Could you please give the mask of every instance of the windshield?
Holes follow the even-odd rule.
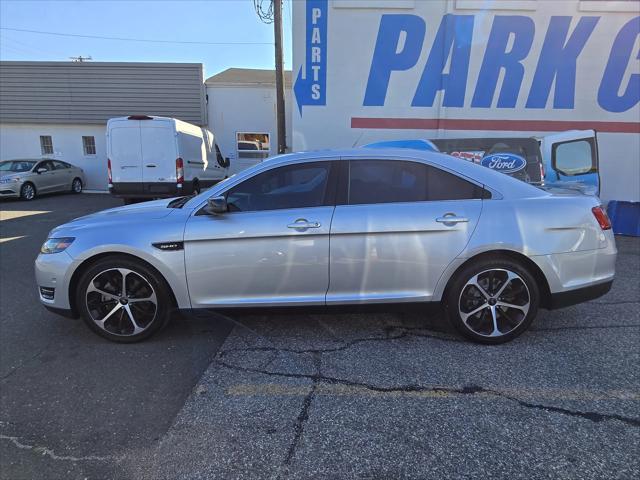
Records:
[[[7,161],[3,162],[0,162],[0,171],[7,172],[26,172],[32,169],[36,162],[34,161]]]

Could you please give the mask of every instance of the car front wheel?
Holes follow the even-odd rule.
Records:
[[[20,191],[20,195],[21,199],[29,201],[30,200],[34,199],[36,195],[36,191],[35,187],[32,183],[28,182],[24,184],[23,184]]]
[[[464,267],[453,279],[445,299],[447,313],[452,326],[465,337],[479,343],[496,344],[507,342],[515,338],[528,329],[537,313],[540,295],[537,283],[527,269],[517,262],[507,258],[483,259],[482,260]]]
[[[172,306],[171,295],[165,281],[155,270],[140,262],[125,257],[107,257],[94,264],[82,274],[78,284],[76,304],[85,322],[96,333],[112,341],[124,343],[131,343],[143,340],[156,333],[167,324]]]

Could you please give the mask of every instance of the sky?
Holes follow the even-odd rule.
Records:
[[[94,61],[202,62],[205,68],[205,78],[231,67],[254,68],[274,68],[273,25],[262,23],[255,12],[252,0],[212,0],[192,1],[156,0],[138,1],[116,0],[106,1],[0,0],[0,60],[67,61],[73,56],[91,56]],[[285,0],[283,8],[283,21],[285,52],[285,69],[291,69],[291,0]],[[8,30],[15,29],[81,35],[115,37],[130,39],[161,40],[168,43],[156,43],[126,40],[112,40],[54,35]],[[174,42],[225,42],[229,45],[182,43]]]

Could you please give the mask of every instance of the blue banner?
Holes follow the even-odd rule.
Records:
[[[320,105],[326,105],[326,80],[327,50],[327,30],[328,0],[306,0],[306,22],[304,76],[302,66],[299,71],[294,86],[294,92],[301,116],[303,105],[315,106]]]

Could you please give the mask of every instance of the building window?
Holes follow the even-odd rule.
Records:
[[[238,158],[246,158],[263,159],[269,157],[270,145],[270,137],[268,133],[237,133],[237,146]]]
[[[84,155],[88,156],[89,155],[96,155],[95,137],[93,136],[82,136]]]
[[[53,145],[51,136],[40,136],[41,151],[42,155],[53,155],[54,153]]]

